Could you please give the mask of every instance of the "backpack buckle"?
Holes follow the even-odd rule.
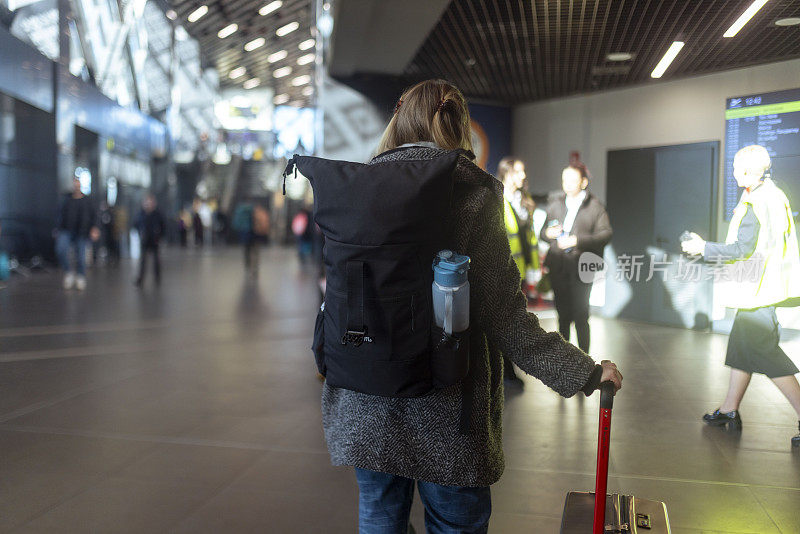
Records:
[[[356,347],[361,346],[364,342],[371,343],[373,342],[372,338],[367,335],[367,330],[365,326],[363,331],[359,331],[347,330],[343,337],[342,336],[341,344],[344,345],[351,343]]]

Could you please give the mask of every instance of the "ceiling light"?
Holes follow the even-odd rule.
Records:
[[[301,50],[307,50],[315,46],[316,43],[314,39],[309,39],[302,42],[297,47]]]
[[[299,27],[299,23],[295,21],[281,27],[276,30],[276,35],[280,37],[284,36],[298,29]]]
[[[204,16],[208,13],[208,7],[204,5],[198,8],[192,12],[188,15],[187,20],[192,23],[196,22],[198,20]]]
[[[252,89],[256,87],[261,83],[259,78],[253,78],[248,80],[243,83],[243,88],[246,89]]]
[[[285,94],[276,95],[273,100],[274,104],[279,105],[287,103],[290,99],[289,95],[284,93]]]
[[[244,45],[244,49],[249,52],[257,49],[261,47],[266,43],[265,38],[259,37],[249,42]]]
[[[633,59],[633,54],[626,52],[616,52],[614,53],[610,53],[606,55],[606,60],[614,62],[627,61]]]
[[[722,36],[727,38],[734,37],[749,21],[766,3],[769,0],[755,0]]]
[[[316,57],[314,53],[309,53],[297,59],[297,64],[300,65],[305,65],[314,62],[315,58]]]
[[[310,75],[302,75],[297,77],[292,80],[292,85],[297,87],[308,84],[311,80],[311,79]]]
[[[276,78],[281,78],[290,75],[292,71],[292,68],[287,66],[288,67],[283,67],[278,69],[274,71],[273,76]]]
[[[281,60],[286,58],[288,54],[286,50],[282,50],[271,54],[267,57],[268,62],[270,63],[274,63]]]
[[[305,96],[309,96],[313,95],[314,91],[314,88],[310,86],[307,87],[306,87],[302,90],[302,94]]]
[[[177,14],[174,10],[170,9],[166,11],[165,15],[166,15],[168,19],[172,20],[176,20],[177,18]]]
[[[317,28],[320,33],[323,37],[328,37],[331,35],[333,27],[333,18],[329,12],[324,12],[318,19],[317,24]]]
[[[652,78],[660,78],[678,54],[683,47],[685,43],[680,41],[674,41],[665,54],[652,72],[651,75]]]
[[[238,30],[238,26],[235,22],[226,26],[218,32],[218,38],[223,39],[233,34]]]
[[[232,79],[236,79],[246,74],[246,68],[243,66],[239,66],[231,71],[229,74],[229,78]]]
[[[277,0],[269,3],[260,8],[259,13],[261,16],[265,16],[277,10],[282,6],[283,2]]]
[[[775,25],[783,27],[790,26],[800,25],[800,17],[791,17],[787,18],[783,18],[775,21]]]

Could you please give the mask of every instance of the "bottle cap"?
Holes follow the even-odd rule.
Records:
[[[446,287],[456,287],[461,285],[467,281],[467,274],[469,267],[470,257],[456,254],[449,250],[442,250],[436,256],[433,267],[434,273],[434,278],[437,284]]]

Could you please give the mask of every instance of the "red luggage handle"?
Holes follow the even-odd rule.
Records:
[[[601,392],[597,463],[593,528],[593,534],[605,534],[605,516],[609,457],[611,417],[615,388],[613,382],[607,381],[600,385]]]

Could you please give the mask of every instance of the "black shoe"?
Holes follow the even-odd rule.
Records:
[[[800,432],[798,432],[799,433],[795,436],[791,438],[791,443],[793,448],[795,448],[800,447]],[[798,421],[798,430],[800,431],[800,421]]]
[[[134,281],[134,285],[138,288],[141,288],[143,285],[143,279],[141,278],[139,278]]]
[[[727,425],[728,429],[735,430],[741,430],[742,426],[742,422],[738,410],[734,410],[730,412],[724,413],[717,409],[712,413],[708,413],[703,416],[703,421],[712,426],[723,426]]]

